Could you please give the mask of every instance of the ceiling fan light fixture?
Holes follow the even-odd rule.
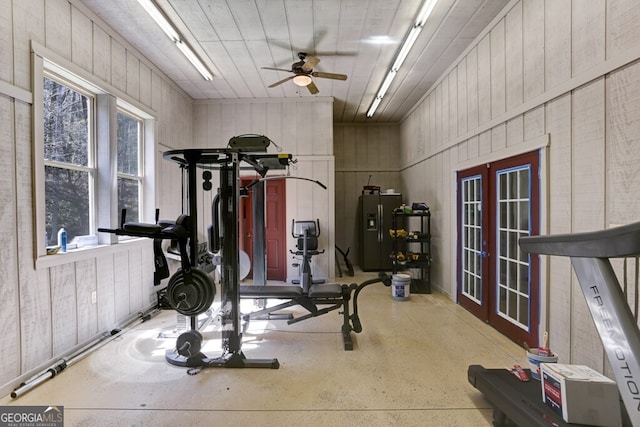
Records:
[[[301,87],[305,87],[311,83],[312,81],[311,77],[307,75],[296,75],[293,79],[294,84]]]

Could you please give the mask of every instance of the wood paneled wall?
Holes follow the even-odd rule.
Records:
[[[456,284],[456,255],[455,172],[467,167],[540,147],[540,137],[548,141],[543,161],[543,233],[567,233],[601,229],[640,220],[640,200],[637,196],[640,186],[638,137],[640,133],[640,3],[634,0],[597,0],[586,2],[578,0],[513,0],[448,70],[401,124],[402,170],[403,191],[412,199],[425,199],[432,208],[435,271],[433,275],[434,287],[455,298]],[[586,364],[601,371],[608,371],[602,348],[569,260],[550,256],[544,264],[542,291],[542,331],[548,329],[552,346],[563,362]],[[413,182],[428,182],[426,186],[414,186]],[[615,263],[617,271],[621,272],[621,263]],[[636,290],[630,289],[630,302]]]
[[[256,134],[268,136],[274,143],[268,149],[268,153],[277,153],[277,146],[281,147],[283,153],[291,153],[298,162],[287,171],[274,171],[273,175],[289,175],[321,181],[327,187],[327,191],[312,182],[291,179],[286,181],[286,223],[289,228],[293,219],[304,220],[319,219],[321,228],[319,248],[326,249],[324,253],[314,257],[312,262],[313,276],[319,278],[333,277],[335,268],[334,258],[335,202],[335,163],[333,153],[333,99],[326,97],[306,97],[279,100],[275,99],[218,100],[196,101],[194,109],[194,147],[225,148],[231,137],[246,134]],[[289,255],[289,250],[295,249],[295,242],[287,228],[287,255],[291,260],[287,265],[287,281],[299,277],[298,269],[292,265],[294,261]],[[205,230],[212,220],[206,215],[199,219],[199,230]],[[211,205],[212,192],[202,193],[202,207]],[[255,176],[253,172],[247,171],[243,174]],[[214,189],[218,180],[214,173]]]
[[[353,125],[336,123],[333,128],[334,132],[334,148],[336,160],[336,171],[335,175],[336,187],[336,204],[335,208],[337,221],[335,239],[338,246],[345,252],[350,248],[349,259],[354,264],[359,264],[359,240],[358,199],[362,192],[362,186],[369,184],[379,186],[383,189],[401,189],[400,170],[400,137],[398,125]]]
[[[76,0],[0,0],[0,183],[0,200],[3,207],[0,222],[4,249],[0,265],[2,303],[0,307],[0,323],[3,337],[0,346],[3,362],[0,366],[0,393],[5,394],[17,385],[18,379],[50,364],[62,355],[102,333],[111,330],[154,303],[152,246],[150,241],[131,242],[80,254],[55,255],[41,268],[34,268],[32,177],[32,78],[31,45],[32,41],[77,68],[114,94],[146,110],[157,119],[157,139],[169,147],[180,148],[192,143],[192,102],[152,65]],[[174,200],[174,194],[159,192],[158,206],[169,212],[179,210],[180,200]],[[96,303],[92,304],[92,292],[96,292]]]

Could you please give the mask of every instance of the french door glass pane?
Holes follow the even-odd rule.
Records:
[[[482,253],[482,214],[481,210],[482,194],[482,181],[480,176],[474,176],[462,180],[462,204],[463,220],[461,233],[462,239],[462,264],[463,268],[462,275],[462,293],[470,299],[481,304],[482,300],[481,251]]]
[[[529,271],[528,257],[519,249],[518,238],[529,235],[530,225],[530,165],[522,167],[498,171],[496,195],[498,208],[497,213],[498,217],[496,222],[499,226],[496,234],[498,253],[497,261],[499,274],[497,286],[499,290],[496,294],[499,299],[496,305],[498,314],[512,323],[525,330],[529,330],[530,323],[530,311]]]

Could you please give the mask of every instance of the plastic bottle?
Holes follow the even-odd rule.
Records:
[[[58,232],[58,245],[60,248],[61,252],[66,253],[67,251],[67,232],[64,228],[60,228]]]

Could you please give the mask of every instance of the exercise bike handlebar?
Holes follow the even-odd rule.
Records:
[[[316,232],[310,236],[313,237],[319,237],[321,233],[319,219],[314,220],[310,220],[296,221],[294,218],[292,221],[292,225],[291,232],[293,238],[299,238],[308,237],[304,234],[312,227]],[[299,224],[299,230],[296,230],[296,224]]]

